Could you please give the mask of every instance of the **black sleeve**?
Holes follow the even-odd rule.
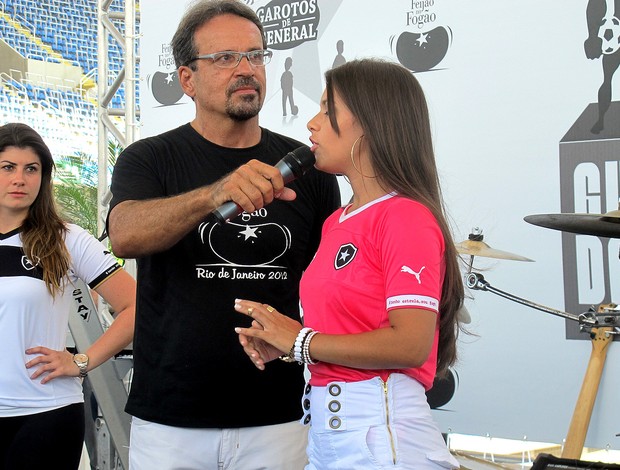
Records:
[[[165,196],[165,184],[159,175],[163,175],[157,167],[159,163],[156,157],[155,147],[148,140],[141,140],[135,142],[126,148],[118,157],[112,173],[111,189],[112,197],[105,222],[107,234],[109,231],[109,216],[113,208],[120,203],[127,200],[143,200],[161,197]]]
[[[142,140],[133,143],[120,154],[113,170],[111,185],[112,199],[110,205],[110,210],[121,202],[128,200],[145,200],[165,196],[165,187],[164,182],[159,175],[165,174],[165,168],[157,168],[163,164],[158,159],[158,153],[152,140]]]

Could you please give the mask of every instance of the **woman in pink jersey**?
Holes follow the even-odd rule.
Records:
[[[456,361],[456,339],[460,327],[456,311],[462,306],[464,293],[457,255],[443,209],[426,102],[420,85],[410,72],[397,64],[373,59],[351,61],[327,72],[320,112],[308,123],[318,170],[346,176],[353,190],[353,200],[326,220],[317,254],[301,280],[301,301],[304,313],[304,327],[266,304],[238,299],[234,309],[255,319],[250,329],[236,328],[245,351],[260,370],[276,358],[308,365],[311,377],[302,402],[310,428],[307,469],[397,468],[402,469],[458,468],[432,418],[425,394],[436,377]]]

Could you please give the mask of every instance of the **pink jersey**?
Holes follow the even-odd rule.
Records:
[[[321,242],[315,257],[302,278],[300,292],[305,325],[325,334],[355,334],[389,326],[389,311],[398,308],[416,308],[437,312],[444,278],[444,238],[434,216],[423,204],[391,193],[349,213],[347,208],[337,210],[324,224]],[[437,327],[432,349],[428,359],[421,367],[401,370],[388,369],[384,370],[358,369],[320,362],[310,366],[312,385],[323,386],[333,381],[356,382],[378,376],[385,380],[393,372],[404,373],[419,381],[428,389],[432,386],[436,370],[438,335]]]

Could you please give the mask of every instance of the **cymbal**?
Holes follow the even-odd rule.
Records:
[[[580,234],[591,235],[612,238],[620,238],[620,210],[616,210],[603,214],[585,214],[575,213],[543,214],[531,215],[524,217],[525,221],[531,224],[562,231]]]
[[[489,245],[482,241],[469,239],[456,244],[457,251],[462,254],[477,256],[511,260],[524,261],[532,262],[533,260],[519,255],[491,248]]]

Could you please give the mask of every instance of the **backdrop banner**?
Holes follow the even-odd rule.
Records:
[[[325,70],[354,58],[377,57],[398,62],[413,72],[424,87],[429,104],[438,166],[456,241],[466,241],[473,232],[492,248],[533,260],[464,255],[463,274],[470,270],[481,273],[490,286],[539,305],[570,314],[564,318],[488,291],[468,289],[469,332],[460,336],[460,359],[449,378],[438,385],[432,400],[434,415],[444,432],[559,443],[566,439],[573,413],[584,408],[578,397],[595,342],[579,328],[579,315],[620,300],[619,239],[543,227],[524,221],[525,216],[565,213],[601,214],[619,209],[620,103],[613,101],[613,75],[619,64],[620,0],[392,0],[384,3],[373,0],[245,0],[261,17],[273,58],[267,69],[267,90],[260,125],[309,143],[308,120],[318,112]],[[141,0],[141,137],[178,127],[194,118],[194,104],[180,89],[169,43],[188,1]],[[589,447],[620,449],[620,412],[614,408],[620,381],[620,345],[613,340],[606,349],[606,360],[585,443]],[[351,194],[346,182],[341,181],[345,202]]]

